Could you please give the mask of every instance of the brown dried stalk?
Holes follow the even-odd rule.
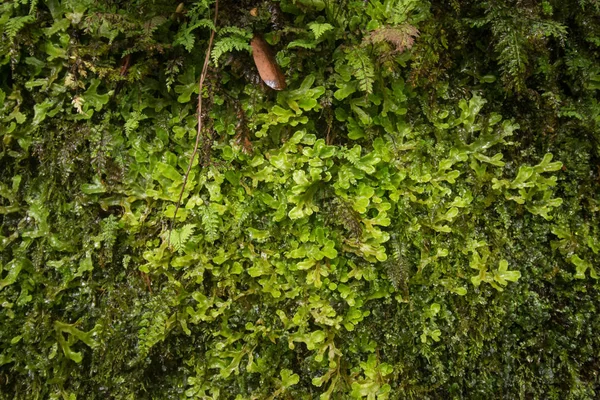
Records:
[[[202,130],[202,93],[205,77],[206,79],[207,70],[210,58],[211,50],[215,34],[215,30],[212,30],[211,33],[199,82],[198,106],[197,115],[197,132],[195,144],[193,152],[189,162],[187,170],[184,177],[182,189],[181,189],[172,220],[171,221],[167,242],[169,246],[172,232],[178,210],[180,208],[181,202],[192,166],[194,160],[197,154]],[[219,2],[216,0],[215,3],[214,25],[216,28],[218,13],[218,8]]]

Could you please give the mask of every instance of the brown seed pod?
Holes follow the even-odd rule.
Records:
[[[262,80],[270,87],[275,90],[283,90],[286,86],[285,77],[277,63],[272,50],[268,43],[256,33],[250,43],[252,48],[254,61]]]

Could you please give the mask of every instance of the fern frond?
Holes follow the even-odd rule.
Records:
[[[212,20],[206,19],[201,19],[197,21],[190,24],[185,23],[180,29],[176,36],[174,41],[174,45],[182,45],[189,52],[193,49],[195,42],[195,37],[193,31],[198,28],[207,28],[211,30],[215,30],[216,29]]]
[[[418,0],[398,0],[392,11],[391,16],[391,23],[397,24],[404,23],[408,18],[411,12],[412,12],[422,3]]]
[[[368,94],[372,94],[375,73],[374,70],[374,65],[366,50],[362,48],[353,48],[346,56],[346,58],[353,70],[353,74],[358,80],[360,89]]]
[[[243,225],[250,215],[252,208],[250,204],[246,203],[242,203],[234,206],[232,213],[232,218],[233,222],[231,227],[233,231],[237,234],[241,233],[241,229]]]
[[[334,214],[337,220],[348,232],[350,237],[354,239],[359,239],[362,237],[363,229],[360,216],[352,207],[350,204],[340,198],[336,198],[334,201],[335,208],[334,210]]]
[[[397,289],[402,289],[404,300],[408,300],[409,294],[408,286],[409,274],[409,266],[406,257],[406,250],[404,245],[399,240],[396,235],[392,235],[390,243],[391,247],[391,255],[387,262],[387,274],[393,286]]]
[[[126,134],[128,135],[136,130],[139,126],[139,122],[147,118],[147,116],[139,111],[133,111],[128,117],[126,121],[124,126]]]
[[[527,88],[525,83],[530,62],[528,54],[532,54],[532,48],[536,46],[536,41],[550,37],[557,38],[561,43],[565,40],[567,31],[565,26],[555,21],[544,19],[535,19],[521,8],[511,8],[500,3],[496,4],[490,3],[485,16],[479,19],[471,21],[472,26],[481,27],[489,24],[494,40],[494,47],[505,87],[516,92],[522,92]]]
[[[179,229],[173,231],[171,235],[171,244],[176,251],[181,250],[189,240],[193,233],[196,227],[194,224],[187,224]]]
[[[34,15],[37,10],[37,5],[39,1],[40,0],[30,0],[30,8],[29,13],[30,15]]]
[[[538,21],[532,24],[532,33],[534,37],[553,37],[558,39],[562,41],[566,38],[567,32],[566,26],[555,21],[549,20],[545,20],[543,21]]]
[[[137,358],[131,361],[131,365],[146,357],[154,346],[165,339],[169,332],[172,328],[172,324],[168,323],[171,312],[171,306],[176,305],[176,294],[169,287],[161,291],[158,295],[150,299],[144,306],[146,310],[143,314],[139,323],[138,340],[138,346],[139,352]]]
[[[496,21],[492,26],[492,31],[494,35],[498,40],[496,48],[499,53],[498,59],[505,84],[508,89],[513,89],[518,92],[522,91],[525,87],[524,76],[528,62],[527,54],[525,50],[525,39],[523,34],[509,22],[504,20],[502,21]]]
[[[354,166],[360,161],[361,157],[362,150],[361,146],[357,145],[351,149],[343,153],[343,157],[346,159]]]
[[[297,47],[308,49],[313,49],[316,47],[316,43],[312,40],[304,39],[299,39],[291,42],[287,45],[288,50],[289,49]]]
[[[118,231],[120,227],[117,219],[114,215],[110,215],[109,217],[101,221],[101,231],[99,237],[104,243],[106,248],[112,248],[116,242]]]
[[[413,26],[409,24],[405,24],[395,27],[386,27],[380,28],[374,31],[368,36],[363,39],[363,42],[372,43],[379,43],[385,41],[391,43],[394,47],[396,52],[402,52],[412,47],[417,36],[419,36],[419,31]]]
[[[152,18],[151,18],[144,24],[144,28],[146,35],[151,36],[156,30],[159,27],[167,21],[168,21],[166,17],[160,16],[156,16]]]
[[[220,222],[219,216],[218,216],[216,211],[209,206],[204,208],[201,212],[202,224],[205,236],[206,241],[213,243],[218,237]]]
[[[314,33],[315,39],[319,39],[323,34],[331,30],[334,28],[331,24],[327,23],[320,23],[315,22],[308,24],[309,29]]]
[[[244,35],[236,34],[218,39],[214,44],[213,49],[211,53],[211,57],[216,66],[218,65],[219,59],[225,54],[235,50],[240,51],[251,51],[251,47],[249,44],[249,39],[244,30]]]
[[[8,20],[5,25],[4,32],[7,36],[9,40],[13,40],[21,29],[27,24],[35,21],[35,16],[31,15],[25,15],[27,16],[14,17]]]

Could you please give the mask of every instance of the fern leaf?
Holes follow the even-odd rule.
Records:
[[[397,24],[404,23],[408,18],[410,14],[418,8],[420,4],[420,0],[399,0],[392,10],[391,19],[391,23]]]
[[[395,48],[395,52],[402,52],[412,47],[417,36],[419,36],[419,31],[413,26],[409,24],[405,24],[395,27],[388,27],[380,28],[372,32],[369,36],[364,39],[364,42],[371,43],[379,43],[385,41],[390,42]]]
[[[186,224],[185,226],[181,228],[180,233],[180,237],[182,242],[185,243],[187,242],[193,233],[195,229],[195,225],[193,224]]]
[[[205,239],[209,242],[213,242],[218,239],[218,235],[220,223],[220,220],[217,214],[217,212],[210,207],[205,207],[202,211],[202,223],[205,235]]]
[[[34,15],[37,10],[37,5],[39,1],[40,0],[30,0],[30,8],[29,13],[30,15]]]
[[[374,72],[374,66],[373,62],[370,58],[365,49],[361,48],[355,48],[345,56],[353,70],[353,74],[358,80],[360,89],[368,94],[371,94],[373,90],[373,85],[375,73]]]
[[[334,28],[331,24],[327,23],[320,23],[315,22],[308,24],[309,29],[314,33],[315,39],[319,39],[323,34],[331,30]]]
[[[243,225],[250,215],[251,209],[251,205],[246,203],[238,205],[234,207],[232,214],[233,218],[232,217],[233,222],[231,227],[234,232],[241,233],[241,229]]]
[[[344,158],[346,158],[354,167],[360,161],[361,157],[361,153],[362,149],[360,145],[356,145],[350,150],[349,150],[343,154]]]
[[[316,47],[316,43],[314,41],[305,39],[298,39],[300,40],[295,40],[291,42],[287,45],[288,50],[289,49],[297,47],[308,49],[313,49]]]
[[[520,93],[525,87],[524,76],[527,67],[528,61],[524,47],[524,40],[523,35],[516,28],[505,22],[497,22],[492,29],[495,36],[499,38],[497,46],[499,53],[498,60],[500,64],[504,82],[508,89],[513,89]]]
[[[215,31],[215,27],[213,21],[206,19],[202,19],[190,24],[185,23],[181,28],[177,34],[174,41],[174,45],[182,45],[189,53],[193,49],[195,42],[195,37],[193,31],[199,28],[207,28]]]
[[[175,304],[176,293],[168,287],[147,302],[144,307],[146,310],[142,315],[139,325],[138,338],[138,346],[139,351],[138,355],[135,359],[131,360],[130,365],[133,365],[146,357],[154,346],[165,339],[173,325],[169,323],[171,306]]]
[[[187,224],[179,229],[173,231],[171,235],[171,244],[176,251],[181,250],[189,240],[193,233],[196,227],[194,224]]]
[[[126,134],[128,135],[139,127],[139,122],[145,118],[147,117],[139,111],[135,111],[131,113],[129,117],[126,121],[124,126]]]
[[[567,34],[567,30],[566,26],[555,21],[544,20],[546,21],[538,21],[532,24],[532,31],[533,37],[554,37],[562,41],[566,38]]]
[[[543,20],[532,21],[530,16],[522,14],[523,12],[519,7],[515,10],[503,5],[495,5],[487,10],[485,17],[472,22],[472,26],[479,26],[490,25],[495,44],[494,48],[500,68],[505,87],[516,92],[523,92],[526,87],[527,70],[530,63],[527,54],[531,53],[529,47],[533,44],[533,40],[550,37],[554,37],[562,41],[566,34],[566,28],[558,22]]]
[[[406,258],[406,250],[404,245],[399,240],[396,235],[392,235],[392,240],[390,241],[391,247],[391,256],[387,262],[387,274],[393,286],[397,289],[402,289],[404,300],[408,300],[409,294],[408,284],[409,272],[408,264]]]
[[[175,45],[180,44],[189,52],[193,49],[195,42],[195,38],[193,35],[189,34],[190,35],[183,35],[177,38],[174,43]]]
[[[361,239],[363,232],[363,227],[362,227],[360,215],[354,210],[350,204],[340,198],[336,198],[334,201],[335,208],[334,210],[334,214],[336,218],[348,232],[350,237],[354,239]]]
[[[213,49],[211,53],[211,57],[214,63],[218,66],[219,59],[225,54],[235,50],[240,51],[246,51],[250,52],[251,48],[248,42],[248,38],[244,36],[235,35],[222,38],[215,42]]]
[[[32,15],[25,15],[27,16],[15,17],[10,19],[6,22],[5,29],[5,33],[9,40],[13,40],[21,29],[27,24],[35,21],[35,17]]]

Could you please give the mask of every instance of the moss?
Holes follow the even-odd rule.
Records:
[[[586,2],[456,2],[442,5],[425,1],[220,1],[217,44],[205,83],[201,157],[194,162],[169,243],[167,238],[196,134],[197,83],[212,24],[214,1],[204,0],[178,6],[166,1],[128,3],[57,2],[6,3],[0,7],[0,58],[0,291],[0,398],[167,398],[373,398],[594,398],[598,389],[598,328],[599,195],[598,8]],[[249,52],[249,38],[258,31],[273,48],[288,87],[277,93],[259,82]]]

